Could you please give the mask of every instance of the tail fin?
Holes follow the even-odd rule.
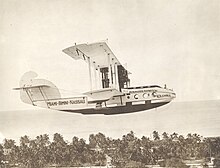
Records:
[[[46,101],[50,99],[57,99],[61,98],[61,95],[57,87],[51,82],[45,79],[35,79],[38,75],[34,72],[32,71],[28,71],[30,72],[26,72],[22,77],[20,81],[20,86],[19,88],[15,88],[15,90],[20,90],[20,96],[21,100],[25,103],[39,106],[43,107],[47,107],[47,105]]]

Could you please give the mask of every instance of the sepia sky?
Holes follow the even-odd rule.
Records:
[[[141,85],[156,84],[163,86],[165,83],[169,87],[174,89],[177,95],[176,101],[212,100],[220,99],[220,0],[200,0],[196,1],[190,0],[142,0],[63,0],[0,0],[0,75],[1,79],[0,86],[0,110],[8,110],[31,109],[36,108],[20,102],[19,93],[11,89],[18,86],[20,78],[24,73],[31,70],[37,72],[40,78],[44,78],[53,82],[57,87],[76,92],[83,92],[89,89],[87,65],[82,61],[74,61],[68,56],[62,53],[62,49],[74,45],[74,43],[90,43],[108,39],[109,46],[121,62],[127,66],[129,71],[132,72],[131,79],[131,84],[135,86]]]

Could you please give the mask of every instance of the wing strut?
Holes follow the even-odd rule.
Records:
[[[88,64],[89,74],[90,85],[90,89],[92,92],[92,80],[91,67],[91,58],[85,54],[85,53],[80,50],[81,49],[76,48],[77,55],[79,56],[80,54],[81,53],[83,57],[83,58],[85,61],[87,57]]]
[[[28,96],[33,106],[35,106],[35,104],[34,104],[32,99],[31,96],[31,94],[30,96],[28,91],[30,90],[24,88],[24,89]]]
[[[45,99],[46,94],[45,93],[45,97],[42,90],[41,91],[41,87],[39,87],[39,90],[46,104],[48,108],[50,108],[47,103],[46,97]]]

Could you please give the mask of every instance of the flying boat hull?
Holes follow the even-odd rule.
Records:
[[[73,113],[80,113],[85,115],[98,114],[110,115],[125,114],[129,113],[140,112],[151,109],[156,108],[167,104],[170,102],[158,102],[160,103],[145,104],[135,105],[121,106],[113,107],[99,108],[101,109],[95,108],[97,109],[92,108],[88,109],[72,110],[71,109],[67,110],[61,110],[61,111]]]

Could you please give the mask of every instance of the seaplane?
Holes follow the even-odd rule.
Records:
[[[74,45],[63,50],[63,52],[75,60],[84,60],[88,65],[90,89],[89,91],[78,95],[64,96],[61,94],[61,90],[56,87],[53,83],[45,79],[38,79],[36,73],[31,71],[24,74],[20,81],[20,87],[14,89],[20,91],[20,98],[25,103],[44,108],[74,113],[89,114],[100,114],[109,115],[130,113],[144,111],[162,106],[172,101],[176,96],[173,90],[166,87],[162,87],[157,85],[150,85],[134,87],[130,87],[129,71],[121,64],[107,44],[106,42],[98,42],[94,43],[87,43]]]

